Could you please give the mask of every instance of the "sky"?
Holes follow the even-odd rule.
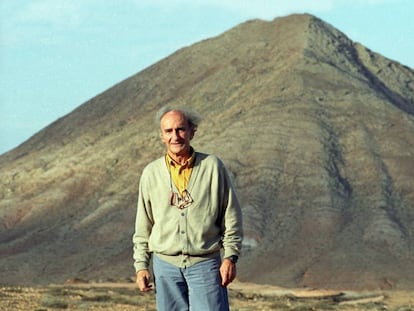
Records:
[[[115,84],[139,72],[183,47],[220,34],[248,20],[255,19],[269,20],[295,13],[311,13],[345,33],[352,40],[361,43],[368,48],[414,69],[414,1],[410,0],[104,0],[0,0],[0,155],[22,143],[40,130]]]

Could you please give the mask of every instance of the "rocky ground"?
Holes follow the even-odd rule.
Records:
[[[229,291],[232,311],[291,310],[386,310],[404,311],[414,310],[414,293],[403,291],[388,291],[364,292],[305,289],[290,289],[278,287],[236,282],[230,286]],[[143,294],[138,291],[133,283],[103,283],[73,282],[62,285],[53,285],[42,287],[33,287],[1,286],[0,291],[0,310],[88,310],[147,311],[156,310],[154,293]]]

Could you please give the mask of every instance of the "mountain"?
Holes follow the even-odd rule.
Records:
[[[98,95],[36,134],[23,144],[0,157],[0,282],[9,284],[62,282],[70,278],[94,279],[98,280],[127,278],[133,274],[131,249],[138,181],[143,167],[164,152],[154,120],[155,112],[165,104],[188,106],[204,116],[193,142],[195,150],[217,154],[226,164],[237,188],[243,208],[245,237],[243,255],[238,266],[239,280],[274,285],[337,288],[414,288],[414,73],[412,69],[382,56],[353,41],[334,27],[309,14],[284,16],[271,21],[254,20],[243,23],[216,37],[185,47]]]

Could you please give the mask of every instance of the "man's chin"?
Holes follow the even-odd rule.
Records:
[[[170,152],[177,156],[187,155],[187,151],[185,147],[183,146],[179,146],[171,148],[170,147]]]

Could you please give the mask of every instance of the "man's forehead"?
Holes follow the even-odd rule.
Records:
[[[188,122],[184,114],[179,111],[171,111],[167,113],[161,118],[161,126],[165,127],[174,126],[187,126],[188,124]]]

